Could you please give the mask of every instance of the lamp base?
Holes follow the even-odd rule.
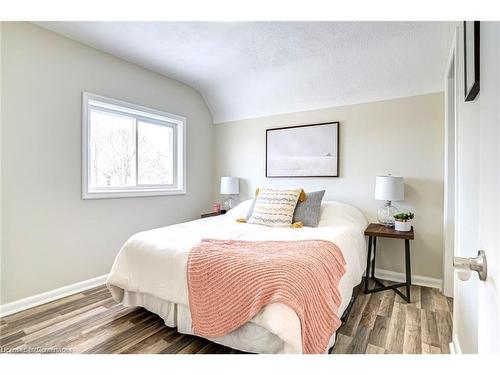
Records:
[[[237,200],[230,196],[225,200],[223,205],[225,210],[228,211],[236,206]]]
[[[377,213],[379,223],[385,226],[394,226],[395,221],[394,216],[395,214],[399,213],[399,209],[396,207],[391,205],[391,201],[387,201],[386,205],[382,207],[378,210],[378,215]]]

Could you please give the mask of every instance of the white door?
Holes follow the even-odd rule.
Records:
[[[479,353],[500,352],[500,209],[500,58],[500,22],[483,22],[481,29],[481,85],[480,118],[480,149],[479,230],[478,247],[485,250],[488,263],[488,277],[486,281],[479,284],[479,292],[478,349]]]
[[[461,84],[457,86],[459,93],[457,141],[457,187],[456,246],[455,255],[462,257],[475,257],[479,249],[485,250],[487,258],[488,275],[486,281],[480,281],[474,271],[468,281],[462,281],[455,278],[453,332],[453,344],[455,351],[466,353],[487,353],[500,351],[500,208],[500,22],[481,22],[480,41],[480,91],[474,102],[463,102],[463,42],[460,49],[459,79]],[[459,36],[463,40],[463,28],[461,24]]]

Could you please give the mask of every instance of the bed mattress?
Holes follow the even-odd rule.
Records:
[[[288,241],[310,239],[320,239],[334,242],[342,251],[346,264],[346,272],[339,284],[342,301],[337,315],[342,315],[350,300],[353,288],[361,282],[366,260],[366,245],[363,233],[368,222],[361,212],[352,206],[338,202],[322,202],[321,217],[318,228],[273,228],[257,225],[235,222],[238,217],[245,217],[251,203],[249,199],[224,215],[202,219],[137,233],[126,242],[118,254],[108,277],[107,284],[115,300],[127,306],[141,306],[157,314],[164,319],[166,325],[177,328],[180,333],[191,334],[191,317],[189,309],[187,281],[187,260],[190,249],[204,238],[257,241],[276,240]],[[300,323],[298,316],[289,306],[279,303],[274,303],[266,306],[246,324],[225,336],[207,339],[242,351],[260,353],[302,353],[302,345]],[[334,344],[334,335],[331,336],[330,347]]]

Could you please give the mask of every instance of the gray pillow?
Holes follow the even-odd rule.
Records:
[[[306,226],[313,227],[317,227],[319,223],[321,203],[326,190],[321,191],[311,192],[306,192],[306,200],[302,202],[299,201],[295,209],[293,218],[293,222],[302,222]]]

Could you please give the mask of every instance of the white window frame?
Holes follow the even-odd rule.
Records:
[[[174,195],[186,194],[186,118],[181,116],[110,98],[86,92],[83,92],[82,99],[82,199],[94,199]],[[98,108],[104,112],[113,113],[124,113],[120,109],[126,108],[126,112],[137,119],[172,127],[174,138],[173,146],[174,150],[174,173],[173,184],[167,185],[139,185],[132,187],[108,187],[90,188],[90,165],[89,161],[90,153],[90,112],[91,108]],[[137,138],[136,140],[136,153],[137,151]]]

